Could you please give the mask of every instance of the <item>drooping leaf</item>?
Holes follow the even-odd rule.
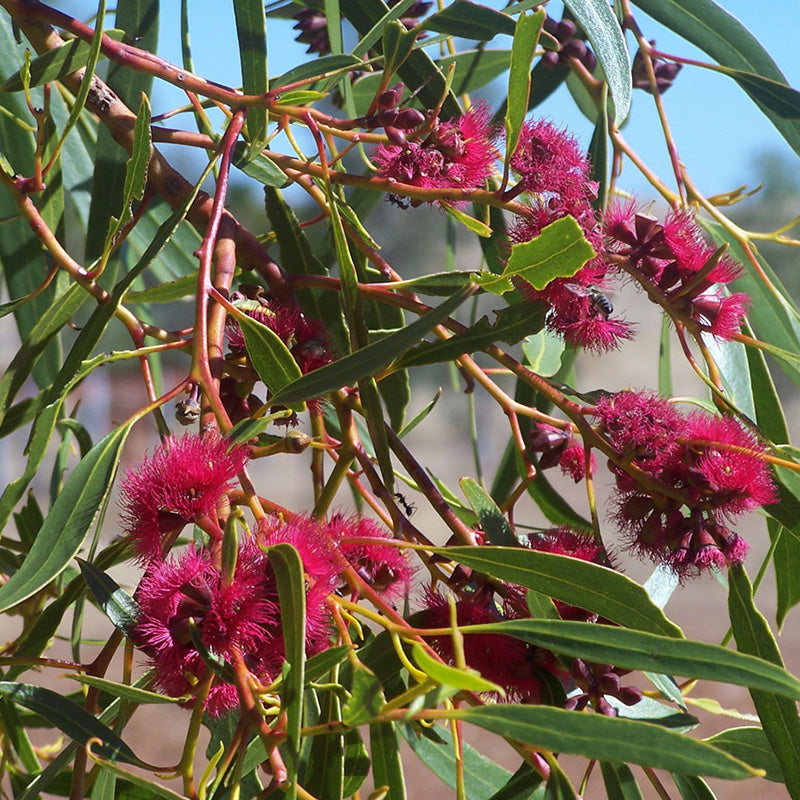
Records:
[[[699,774],[733,780],[740,780],[757,774],[748,765],[709,745],[656,725],[619,718],[612,718],[597,714],[576,713],[555,707],[505,704],[456,709],[449,715],[522,743],[561,753],[570,753],[601,760],[622,761],[689,774]]]
[[[399,727],[400,732],[410,747],[428,769],[448,786],[455,789],[456,785],[456,764],[451,732],[448,727],[438,726],[434,727],[435,735],[423,735],[410,724],[404,724]],[[488,800],[493,797],[498,787],[508,782],[512,776],[509,772],[465,742],[461,742],[461,754],[463,765],[464,787],[467,800]]]
[[[270,81],[270,85],[273,91],[283,86],[303,81],[310,78],[321,77],[328,73],[338,73],[351,70],[361,65],[361,59],[351,54],[327,55],[326,56],[306,62],[295,67]]]
[[[153,692],[127,684],[121,684],[117,682],[88,675],[67,674],[67,678],[77,681],[85,685],[94,687],[114,696],[138,704],[177,704],[181,699]]]
[[[611,664],[627,669],[667,674],[675,674],[745,686],[800,700],[800,681],[782,668],[763,660],[716,645],[617,627],[609,628],[591,623],[562,620],[538,620],[516,619],[487,625],[471,626],[463,631],[505,633],[561,654],[580,658],[595,663]]]
[[[426,18],[419,27],[423,30],[430,30],[455,36],[461,38],[487,42],[499,34],[514,35],[514,20],[506,14],[468,0],[455,0],[452,4]]]
[[[625,763],[602,761],[600,765],[605,787],[609,800],[642,800],[642,795],[632,771]]]
[[[111,489],[121,450],[133,423],[129,422],[105,436],[78,465],[68,480],[46,519],[37,538],[19,570],[0,589],[0,612],[11,608],[41,589],[62,572],[79,550],[97,513]]]
[[[491,547],[459,547],[437,548],[434,552],[502,580],[530,588],[566,603],[592,611],[625,627],[673,637],[683,637],[680,629],[666,618],[661,610],[652,603],[643,588],[622,574],[601,566],[569,557],[519,548]]]
[[[272,399],[277,404],[288,404],[310,397],[316,397],[343,386],[353,385],[360,379],[377,373],[419,340],[431,329],[442,321],[460,305],[471,292],[469,287],[455,294],[448,300],[404,328],[339,360],[306,375],[287,386]]]
[[[372,756],[372,768],[375,788],[387,787],[386,800],[406,800],[406,793],[404,772],[400,757],[400,749],[394,724],[389,723],[375,723],[370,726],[370,748]]]
[[[515,304],[495,312],[496,319],[493,325],[485,315],[463,333],[456,334],[447,339],[421,343],[412,349],[397,362],[397,366],[408,367],[447,361],[484,349],[500,342],[514,345],[529,335],[535,333],[543,328],[547,309],[543,303],[525,302]]]
[[[92,738],[100,741],[92,743],[93,750],[104,757],[133,764],[142,764],[127,744],[95,717],[69,699],[52,690],[23,683],[0,682],[0,695],[8,698],[16,704],[35,712],[52,724],[80,745],[87,745]]]
[[[543,8],[532,15],[521,14],[516,22],[509,75],[505,120],[506,150],[509,155],[515,152],[523,122],[527,112],[531,83],[531,64],[546,15]]]
[[[490,542],[494,545],[510,547],[517,546],[519,543],[510,524],[494,501],[473,478],[462,478],[459,483],[470,504],[480,519],[481,527],[488,537]]]
[[[754,726],[728,729],[707,739],[710,744],[759,769],[763,769],[766,773],[764,777],[768,780],[783,783],[784,777],[779,764],[762,729]]]
[[[342,720],[345,724],[355,727],[368,722],[376,717],[386,702],[383,693],[381,684],[372,671],[360,664],[353,672],[351,696],[342,710]]]
[[[750,693],[767,739],[783,773],[785,785],[790,796],[795,799],[800,797],[800,720],[796,703],[773,692],[752,688]],[[752,587],[743,566],[737,565],[729,570],[729,610],[732,628],[738,650],[758,657],[782,668],[783,664],[777,644],[770,630],[766,620],[754,604]]]
[[[99,569],[92,563],[83,559],[78,559],[82,575],[99,605],[117,629],[121,631],[125,636],[132,636],[136,625],[138,616],[138,604],[105,572]]]
[[[614,121],[617,126],[621,125],[628,116],[631,104],[632,84],[630,63],[624,36],[617,19],[608,3],[603,0],[565,0],[565,4],[587,36],[602,68],[608,85],[614,108]]]
[[[233,4],[235,17],[243,84],[243,93],[251,95],[261,95],[267,92],[269,86],[267,64],[267,38],[265,8],[262,0],[234,0]],[[250,141],[246,159],[249,161],[263,149],[267,140],[267,128],[268,122],[266,105],[256,105],[249,108],[246,123],[247,131]]]
[[[499,686],[485,679],[475,670],[468,668],[460,668],[447,665],[429,655],[421,645],[415,642],[412,646],[412,656],[417,666],[440,685],[468,691],[481,692],[496,692],[502,696],[506,695],[504,690]]]

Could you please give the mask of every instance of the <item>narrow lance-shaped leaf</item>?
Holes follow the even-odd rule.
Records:
[[[512,18],[506,14],[488,7],[465,0],[455,0],[452,4],[429,16],[419,27],[423,30],[430,30],[463,38],[487,42],[499,34],[514,35],[515,26]]]
[[[449,299],[417,320],[398,331],[343,358],[308,374],[290,384],[271,399],[277,404],[287,404],[311,397],[317,397],[335,389],[354,384],[365,376],[377,374],[454,311],[473,291],[473,287],[467,287],[455,294]]]
[[[233,0],[244,93],[251,95],[262,95],[268,91],[266,16],[264,3],[260,0]],[[257,105],[249,107],[246,124],[250,142],[246,158],[247,162],[262,151],[266,143],[268,118],[266,105]]]
[[[587,36],[603,70],[614,106],[614,123],[618,126],[622,124],[630,112],[632,89],[631,71],[626,43],[618,21],[611,8],[606,0],[563,0],[565,4]]]
[[[519,543],[508,521],[494,501],[473,478],[462,478],[459,483],[467,499],[481,521],[481,526],[493,545],[512,547],[518,545]]]
[[[785,77],[769,54],[752,34],[731,14],[712,0],[635,0],[635,5],[677,34],[701,49],[723,66],[749,73],[786,85]],[[800,154],[800,120],[784,119],[754,97],[764,113],[796,152]]]
[[[524,548],[488,547],[459,547],[437,548],[433,551],[499,579],[530,588],[566,603],[592,611],[623,626],[677,638],[683,635],[680,628],[666,618],[661,610],[651,602],[644,589],[626,576],[604,567],[565,556],[528,550]]]
[[[387,787],[388,791],[385,796],[385,800],[406,800],[406,792],[404,772],[400,758],[400,750],[394,725],[390,723],[379,723],[370,725],[370,748],[372,756],[372,767],[375,787]]]
[[[281,612],[281,619],[288,673],[283,685],[282,704],[287,716],[286,731],[291,786],[286,790],[289,800],[297,797],[297,788],[300,745],[300,733],[303,716],[303,695],[305,660],[306,616],[306,596],[302,562],[296,549],[288,544],[277,544],[268,548],[267,554],[277,580]]]
[[[556,752],[574,754],[601,760],[622,761],[689,774],[700,774],[732,780],[739,780],[757,775],[757,771],[740,761],[709,745],[657,725],[620,718],[612,718],[597,714],[576,713],[555,707],[511,705],[495,705],[458,709],[447,716],[467,722],[522,743]]]
[[[95,717],[90,714],[83,708],[67,698],[52,690],[27,684],[10,682],[0,682],[0,695],[7,697],[17,704],[33,711],[55,726],[80,745],[87,745],[92,738],[100,741],[91,746],[101,756],[134,764],[142,764],[127,744]]]
[[[103,438],[78,465],[67,481],[44,523],[37,538],[19,570],[0,589],[0,612],[7,610],[33,595],[61,573],[79,550],[97,513],[111,489],[119,461],[120,452],[133,423],[129,422]]]
[[[795,800],[800,797],[800,720],[796,702],[771,692],[752,688],[750,693],[765,734],[780,765],[789,795]],[[729,610],[733,633],[740,652],[753,654],[782,668],[783,664],[777,644],[765,619],[754,604],[752,587],[743,566],[735,566],[729,570]]]
[[[509,158],[514,154],[526,112],[527,113],[531,82],[531,64],[546,15],[542,8],[531,16],[522,13],[517,20],[514,36],[508,86],[508,96],[505,119],[506,143],[506,150]]]
[[[464,631],[505,633],[564,655],[578,657],[596,663],[612,664],[626,669],[675,674],[757,688],[800,700],[800,681],[781,667],[760,658],[732,651],[718,645],[658,635],[647,632],[574,621],[516,619],[491,624],[465,627]]]

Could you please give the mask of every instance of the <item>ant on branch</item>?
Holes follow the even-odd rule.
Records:
[[[399,492],[395,492],[394,497],[403,508],[407,516],[410,517],[416,512],[417,506],[413,502],[409,503],[406,499],[403,494]]]

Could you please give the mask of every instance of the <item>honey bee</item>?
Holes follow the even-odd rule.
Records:
[[[592,307],[596,313],[600,314],[607,320],[613,312],[613,305],[607,296],[602,292],[600,288],[594,285],[584,286],[573,283],[563,283],[565,288],[578,296],[588,298]]]

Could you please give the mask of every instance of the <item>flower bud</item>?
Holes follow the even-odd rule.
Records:
[[[378,96],[377,101],[378,108],[382,110],[393,109],[400,103],[404,89],[404,84],[400,82],[383,92]]]

